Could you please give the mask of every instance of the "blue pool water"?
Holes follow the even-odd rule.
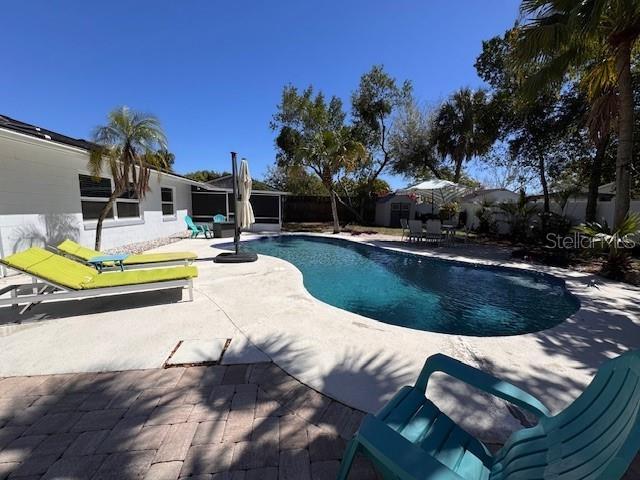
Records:
[[[344,240],[295,235],[268,238],[243,243],[243,249],[284,259],[297,267],[303,274],[305,287],[315,298],[337,307],[386,323],[427,331],[478,336],[515,335],[543,330],[559,324],[579,308],[578,300],[567,292],[562,281],[551,276],[498,267],[483,267],[395,252]]]

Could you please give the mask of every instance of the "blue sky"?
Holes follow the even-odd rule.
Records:
[[[176,171],[181,173],[199,169],[228,170],[231,149],[250,160],[253,175],[259,178],[274,160],[273,132],[267,127],[286,83],[302,87],[312,84],[329,95],[339,95],[348,106],[351,91],[355,89],[360,76],[374,64],[383,64],[388,72],[400,80],[411,79],[417,98],[426,103],[437,102],[459,87],[482,85],[472,66],[484,40],[501,33],[515,22],[518,0],[342,1],[145,1],[96,2],[50,1],[5,2],[0,22],[5,41],[0,48],[3,68],[0,78],[0,113],[73,136],[88,138],[93,128],[104,122],[107,111],[120,104],[155,114],[161,119],[176,157]],[[401,178],[390,179],[393,187],[405,183]]]

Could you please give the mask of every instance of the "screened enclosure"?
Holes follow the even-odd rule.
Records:
[[[233,221],[235,206],[233,199],[233,193],[225,191],[211,190],[207,190],[201,187],[192,186],[192,216],[194,221],[204,223],[211,223],[213,216],[220,214],[225,216],[228,221]],[[256,224],[261,224],[280,225],[282,210],[281,206],[282,200],[282,194],[269,192],[258,191],[254,191],[251,196],[250,200],[254,213]]]

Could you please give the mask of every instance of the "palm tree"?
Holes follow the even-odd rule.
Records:
[[[166,150],[167,140],[158,120],[153,116],[134,112],[125,106],[112,110],[108,116],[108,123],[95,129],[93,136],[96,147],[91,152],[88,166],[94,177],[100,177],[103,171],[110,173],[114,186],[110,197],[98,218],[96,229],[95,249],[100,251],[102,224],[111,210],[116,199],[129,190],[139,198],[143,198],[149,189],[150,165],[160,170],[167,169],[169,165],[164,165],[167,156],[158,155],[158,151]]]
[[[473,91],[468,88],[462,88],[451,96],[440,108],[435,117],[432,135],[434,145],[438,154],[443,158],[450,157],[454,164],[455,171],[454,182],[459,182],[463,161],[470,161],[473,157],[487,154],[496,137],[489,134],[486,128],[488,124],[485,120],[487,100],[485,91],[481,90]]]
[[[631,268],[631,262],[628,252],[634,248],[640,240],[640,215],[636,213],[629,213],[617,228],[613,230],[605,223],[590,222],[575,228],[576,231],[592,239],[592,247],[599,249],[608,250],[608,257],[602,271],[605,275],[618,280],[624,280],[625,275]]]
[[[335,130],[327,130],[317,133],[309,145],[301,149],[301,154],[311,160],[313,164],[323,166],[315,170],[330,195],[333,223],[333,233],[340,233],[340,228],[337,205],[338,201],[349,208],[340,198],[337,189],[337,182],[333,176],[337,173],[350,173],[368,156],[367,148],[360,142],[354,139],[352,130],[348,127],[342,127]]]
[[[636,0],[599,0],[579,1],[557,0],[522,0],[521,9],[524,24],[517,41],[517,57],[519,62],[538,65],[537,69],[527,82],[533,86],[552,83],[560,83],[565,76],[578,70],[585,69],[583,79],[588,88],[590,99],[600,98],[602,92],[613,86],[617,90],[618,102],[618,142],[616,164],[616,198],[614,225],[619,227],[625,220],[630,204],[630,177],[633,143],[634,108],[631,69],[631,55],[640,34],[640,2]]]

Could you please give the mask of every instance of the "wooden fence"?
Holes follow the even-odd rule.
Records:
[[[308,196],[288,195],[283,198],[283,222],[332,222],[331,202],[329,196]],[[341,223],[356,221],[356,216],[343,205],[338,202],[338,216]],[[375,201],[372,200],[366,203],[364,211],[364,218],[366,222],[373,223],[375,215]]]

